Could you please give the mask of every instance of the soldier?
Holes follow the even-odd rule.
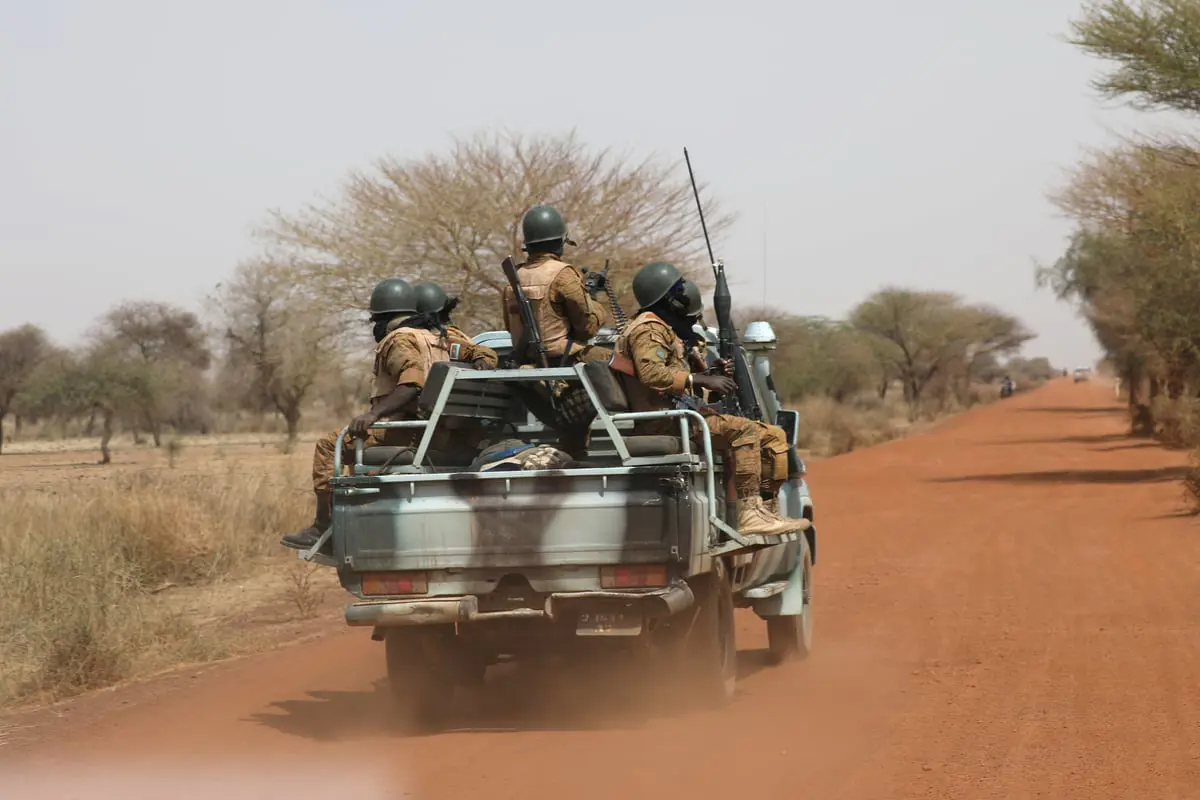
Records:
[[[759,430],[761,442],[761,495],[767,508],[774,513],[778,513],[778,491],[789,476],[788,453],[789,447],[786,434],[780,426],[754,421]],[[707,358],[707,339],[698,333],[693,338],[694,344],[688,352],[693,372],[710,372],[717,370],[732,377],[733,365],[729,360],[719,360],[710,369]],[[685,279],[684,292],[687,305],[687,313],[694,326],[698,325],[703,329],[703,303],[700,289],[693,281]]]
[[[580,361],[609,361],[612,349],[587,343],[610,319],[604,305],[595,302],[595,294],[604,288],[604,277],[599,273],[584,274],[562,258],[566,245],[576,245],[568,236],[567,225],[557,210],[548,206],[535,206],[526,213],[522,221],[523,247],[529,258],[517,269],[518,281],[529,304],[551,366],[567,365]],[[580,388],[557,385],[550,389],[557,403],[556,411],[548,405],[545,390],[535,387],[526,389],[525,400],[531,411],[545,423],[559,429],[561,448],[579,460],[586,457],[594,410]],[[524,324],[511,287],[504,286],[501,313],[512,338],[515,358],[519,364],[527,365],[535,363],[535,353],[519,352],[524,332]]]
[[[411,419],[416,416],[415,401],[434,362],[454,360],[470,363],[477,368],[494,368],[497,362],[495,351],[474,344],[459,329],[445,326],[451,306],[438,286],[430,284],[412,286],[400,279],[389,279],[378,284],[372,294],[370,304],[376,348],[373,371],[374,381],[369,410],[351,421],[344,446],[351,447],[353,438],[363,438],[366,445],[408,446],[415,440],[412,430],[384,429],[372,432],[369,427],[379,421]],[[329,487],[338,435],[336,431],[319,439],[314,449],[313,484],[317,500],[317,512],[313,524],[299,533],[283,537],[282,544],[302,550],[311,548],[331,522],[332,498]],[[444,437],[435,437],[435,441],[446,442]]]
[[[612,351],[586,344],[609,320],[603,305],[594,301],[595,293],[603,289],[603,277],[598,273],[589,274],[586,281],[580,271],[562,259],[565,245],[576,245],[569,237],[566,224],[557,210],[548,206],[535,206],[526,213],[522,221],[523,247],[529,258],[517,269],[519,283],[532,309],[534,319],[552,367],[582,360],[608,360]],[[525,330],[512,288],[504,286],[502,310],[505,327],[510,333],[516,348]],[[534,363],[534,353],[515,353],[518,363]]]
[[[736,383],[728,376],[691,372],[685,342],[693,337],[693,319],[689,314],[684,279],[675,267],[664,262],[654,262],[643,267],[634,277],[633,290],[640,309],[618,340],[617,355],[630,361],[636,380],[626,382],[632,411],[648,411],[672,408],[674,398],[700,390],[724,393],[736,391]],[[703,413],[716,448],[733,451],[733,465],[738,504],[738,530],[745,534],[775,534],[800,530],[795,521],[782,518],[766,508],[760,495],[762,477],[760,426],[753,421],[704,409]],[[639,433],[666,433],[676,429],[674,419],[639,424]]]

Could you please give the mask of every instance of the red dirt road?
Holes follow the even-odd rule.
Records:
[[[170,781],[123,797],[285,796],[238,786],[204,789],[219,775],[237,784],[255,773],[292,798],[321,796],[451,798],[749,797],[762,798],[1196,798],[1200,790],[1200,523],[1180,515],[1183,456],[1123,436],[1124,421],[1104,386],[1061,382],[954,419],[925,435],[812,465],[820,537],[816,575],[816,652],[808,662],[777,668],[764,666],[765,624],[740,611],[740,695],[725,712],[684,713],[653,704],[578,703],[590,694],[588,685],[547,685],[519,673],[497,675],[490,695],[467,700],[461,723],[476,730],[406,739],[387,731],[382,648],[357,630],[105,697],[106,713],[87,712],[88,700],[26,744],[0,746],[0,796],[36,797],[25,780],[52,762],[99,798],[104,778]]]

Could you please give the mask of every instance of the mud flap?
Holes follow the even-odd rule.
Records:
[[[752,605],[754,612],[761,618],[780,616],[792,616],[802,613],[804,605],[803,565],[803,559],[798,556],[796,565],[788,576],[787,585],[783,591],[770,597],[755,601]],[[805,540],[807,545],[807,536]]]

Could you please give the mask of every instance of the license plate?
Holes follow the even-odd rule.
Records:
[[[629,614],[622,612],[591,612],[579,614],[577,622],[577,636],[636,636],[641,633],[643,624],[642,617],[636,614]]]

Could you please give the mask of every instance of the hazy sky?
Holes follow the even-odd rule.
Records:
[[[577,129],[586,142],[678,156],[686,144],[699,174],[740,218],[723,252],[740,298],[761,302],[765,232],[770,302],[795,312],[838,317],[884,282],[952,290],[1020,315],[1041,337],[1026,348],[1068,367],[1097,357],[1098,349],[1072,311],[1033,287],[1033,261],[1050,262],[1062,251],[1068,226],[1044,199],[1085,148],[1152,120],[1101,105],[1087,83],[1103,67],[1060,40],[1079,0],[868,0],[840,3],[683,0],[590,3],[358,0],[90,2],[0,0],[0,328],[34,320],[64,342],[75,341],[97,315],[122,299],[161,299],[192,306],[253,247],[248,233],[270,207],[292,208],[334,190],[345,173],[385,153],[411,157],[445,146],[449,135],[497,125],[532,133]]]

